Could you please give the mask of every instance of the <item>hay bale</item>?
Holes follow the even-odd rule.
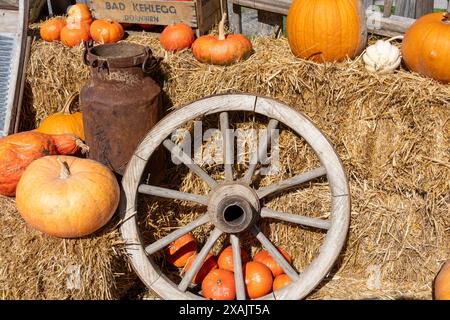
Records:
[[[168,108],[179,108],[187,103],[211,94],[227,92],[246,92],[274,97],[307,114],[330,139],[342,159],[351,184],[352,206],[351,226],[347,245],[332,273],[309,298],[363,298],[378,297],[389,299],[406,297],[431,298],[431,283],[440,263],[447,259],[450,242],[449,192],[450,187],[450,88],[402,69],[391,75],[371,75],[365,70],[361,60],[321,65],[297,59],[291,55],[286,39],[254,38],[255,54],[246,61],[229,67],[219,67],[199,64],[188,51],[165,55],[157,40],[144,34],[133,34],[126,40],[150,46],[156,55],[164,57],[158,79],[163,84]],[[28,79],[30,84],[29,109],[35,112],[34,125],[38,124],[42,117],[55,111],[72,91],[79,89],[88,76],[88,70],[82,65],[80,48],[68,49],[59,44],[37,42],[33,47]],[[145,238],[149,241],[161,237],[200,214],[203,210],[189,203],[173,202],[144,198],[140,205],[145,228]],[[293,263],[300,270],[309,263],[318,252],[323,234],[295,227],[286,223],[267,222],[262,227],[276,244],[285,247],[295,257]],[[306,215],[326,217],[329,211],[328,187],[326,181],[318,180],[297,190],[286,193],[268,203],[272,208]],[[306,144],[288,130],[281,130],[281,151],[282,169],[278,175],[264,178],[258,183],[265,185],[278,181],[317,165],[317,159]],[[182,167],[168,169],[165,186],[204,195],[209,190],[205,184]],[[223,177],[220,166],[205,163],[203,167],[215,178]],[[197,241],[204,242],[209,226],[194,231]],[[249,237],[245,242],[249,252],[255,252],[260,246]],[[163,269],[173,274],[174,279],[179,279],[178,272],[163,264]],[[251,119],[240,116],[243,125],[254,125]],[[240,174],[245,170],[245,166],[235,167]],[[211,126],[217,127],[217,121],[211,120]],[[218,252],[220,244],[213,249]]]
[[[62,239],[51,237],[33,229],[25,223],[17,211],[14,199],[0,196],[0,262],[0,299],[117,299],[123,296],[134,282],[135,276],[127,262],[124,247],[115,225],[118,221],[114,221],[93,235],[82,239]]]

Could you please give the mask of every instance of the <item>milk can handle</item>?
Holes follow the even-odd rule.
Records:
[[[158,65],[160,61],[154,57],[150,48],[146,47],[145,48],[145,57],[142,66],[142,71],[145,73],[149,73],[153,71]]]
[[[87,57],[88,55],[89,49],[93,47],[93,42],[94,41],[90,40],[84,42],[84,50],[83,57],[84,63],[88,66],[95,68],[100,72],[101,71],[107,71],[108,75],[109,73],[109,65],[107,60],[105,59],[97,58],[91,62],[89,61]]]

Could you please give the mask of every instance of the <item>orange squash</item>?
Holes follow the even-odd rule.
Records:
[[[193,284],[201,284],[205,277],[213,270],[217,268],[217,263],[215,257],[210,253],[208,253],[200,268],[195,275],[192,281]],[[189,258],[184,270],[184,272],[187,272],[196,258],[198,254],[196,253]]]
[[[409,69],[426,77],[432,78],[443,83],[450,83],[450,66],[449,62],[450,52],[450,12],[443,13],[432,13],[419,18],[407,31],[404,37],[401,51],[406,65]]]
[[[275,291],[279,290],[292,283],[292,281],[287,274],[281,274],[277,276],[276,276],[273,282],[273,291]]]
[[[115,43],[123,38],[124,34],[124,30],[121,24],[117,22],[106,19],[100,19],[94,21],[90,26],[90,32],[92,39],[101,44],[108,43]]]
[[[61,40],[66,46],[71,47],[76,46],[80,44],[84,41],[88,41],[91,37],[90,38],[89,23],[68,23],[61,31]]]
[[[208,299],[217,300],[231,300],[235,299],[236,295],[235,283],[234,276],[233,272],[226,270],[218,269],[214,269],[206,276],[202,283],[202,292],[204,297]]]
[[[96,231],[102,227],[110,220],[118,206],[120,191],[119,185],[113,173],[104,165],[92,160],[66,156],[46,156],[31,163],[24,172],[17,186],[16,199],[17,208],[24,220],[37,230],[56,237],[71,238],[83,237]]]
[[[40,35],[43,40],[49,42],[60,40],[60,34],[62,29],[66,25],[66,21],[64,19],[60,18],[52,18],[42,23],[40,27]]]
[[[271,271],[274,277],[275,277],[285,272],[283,270],[269,253],[268,251],[264,250],[262,250],[255,255],[253,260],[262,263],[268,267]],[[278,248],[279,251],[285,258],[290,264],[291,262],[291,258],[287,252],[282,248]]]
[[[83,140],[85,140],[83,121],[81,112],[70,113],[70,109],[78,94],[74,92],[69,98],[61,111],[49,116],[42,121],[37,129],[38,133],[39,132],[50,134],[72,134],[79,137]]]
[[[92,16],[90,11],[87,5],[83,3],[77,3],[67,8],[67,16],[68,14],[67,22],[70,23],[83,22],[88,24],[92,23]]]
[[[450,260],[448,260],[441,268],[436,277],[434,283],[434,296],[436,300],[450,300]]]
[[[197,244],[192,234],[188,233],[179,238],[171,243],[165,250],[165,255],[168,262],[173,265],[180,268],[186,265],[190,257],[197,253]]]
[[[353,59],[360,54],[365,48],[367,41],[367,30],[364,9],[361,0],[295,0],[290,7],[287,18],[286,27],[289,45],[294,55],[304,59],[309,59],[317,62],[336,61],[341,61],[347,58]]]
[[[226,270],[228,270],[234,272],[234,263],[232,250],[232,246],[229,246],[223,250],[220,254],[218,258],[218,264],[219,268]],[[249,261],[249,257],[247,253],[241,247],[241,258],[242,264],[244,264]]]
[[[195,58],[200,62],[205,63],[219,65],[228,65],[247,59],[250,55],[252,51],[252,47],[250,41],[243,35],[225,35],[224,26],[226,15],[225,13],[219,25],[219,36],[207,35],[197,38],[192,46],[192,51]]]
[[[82,143],[80,139],[72,135],[63,135],[53,136],[34,131],[28,131],[11,135],[0,139],[0,194],[7,196],[14,196],[16,193],[16,187],[23,173],[30,163],[39,158],[50,155],[65,154],[76,154],[82,147],[84,150],[88,147]]]
[[[190,48],[194,40],[194,33],[191,27],[183,23],[177,23],[179,24],[168,25],[163,31],[160,36],[160,42],[163,48],[168,51],[178,51]]]
[[[259,262],[253,261],[245,264],[244,271],[244,275],[247,294],[251,299],[255,299],[263,296],[271,292],[273,284],[273,279],[271,271],[268,267]]]

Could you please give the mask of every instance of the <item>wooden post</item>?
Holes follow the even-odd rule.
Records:
[[[396,15],[413,18],[418,18],[424,15],[432,12],[434,7],[434,0],[396,0]]]
[[[384,3],[384,12],[383,16],[386,18],[390,17],[391,16],[391,12],[393,4],[393,0],[385,0]]]
[[[229,26],[230,30],[234,33],[242,33],[242,13],[241,6],[234,4],[232,0],[227,0],[227,8],[229,20]]]

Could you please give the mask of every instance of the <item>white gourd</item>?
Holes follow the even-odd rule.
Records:
[[[369,46],[363,56],[363,61],[365,62],[365,66],[368,71],[382,74],[391,73],[398,68],[400,64],[402,59],[400,50],[389,42],[398,38],[394,38],[386,41],[382,40],[378,40],[374,45]]]

